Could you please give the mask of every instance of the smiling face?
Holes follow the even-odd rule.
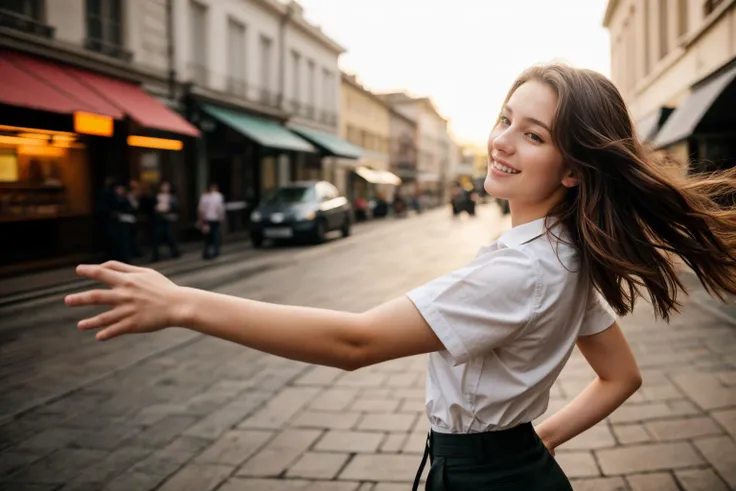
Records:
[[[488,172],[484,187],[487,192],[494,197],[509,200],[513,222],[521,223],[545,216],[564,196],[567,188],[576,185],[576,180],[570,174],[563,162],[562,155],[553,143],[551,132],[558,100],[555,92],[548,84],[535,80],[530,80],[519,86],[509,98],[488,140]]]

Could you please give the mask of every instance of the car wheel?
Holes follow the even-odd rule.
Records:
[[[263,247],[263,244],[264,240],[262,235],[260,234],[254,234],[252,235],[251,236],[251,241],[253,245],[253,247],[257,249]]]
[[[314,237],[314,242],[318,244],[323,243],[326,238],[327,229],[327,225],[324,220],[320,220],[315,224]]]
[[[343,224],[341,228],[342,237],[346,237],[350,236],[351,232],[351,222],[350,218],[347,214],[344,219]]]

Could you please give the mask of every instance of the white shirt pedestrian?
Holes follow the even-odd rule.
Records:
[[[224,199],[222,194],[218,191],[209,191],[201,196],[199,204],[199,211],[202,217],[206,221],[220,221],[223,219],[225,210],[224,207]]]
[[[447,349],[429,354],[426,396],[426,411],[433,430],[440,433],[470,433],[500,430],[534,420],[546,412],[551,387],[571,354],[579,336],[596,334],[610,327],[617,320],[614,312],[593,289],[586,275],[579,272],[578,252],[564,241],[567,236],[562,227],[553,228],[553,233],[564,240],[549,239],[544,232],[544,218],[511,229],[490,246],[481,249],[475,258],[465,267],[407,293]]]

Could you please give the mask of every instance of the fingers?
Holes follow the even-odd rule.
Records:
[[[87,330],[107,327],[119,322],[129,316],[131,312],[130,309],[126,309],[125,307],[118,307],[111,310],[90,318],[78,322],[78,328],[81,330]]]
[[[89,278],[96,281],[107,284],[111,286],[116,286],[121,284],[124,282],[123,275],[120,273],[99,265],[79,265],[76,270],[78,275]]]
[[[71,294],[65,297],[65,301],[66,305],[71,306],[110,305],[117,304],[123,299],[119,292],[112,290],[92,290],[86,292]]]
[[[117,261],[107,261],[100,266],[106,268],[110,270],[119,272],[124,273],[129,273],[142,272],[147,270],[144,268]]]
[[[130,324],[128,320],[122,320],[109,327],[108,327],[103,330],[98,332],[95,337],[99,341],[105,341],[124,334],[129,330]]]

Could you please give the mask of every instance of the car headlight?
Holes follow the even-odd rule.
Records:
[[[252,212],[250,216],[250,220],[253,222],[260,222],[262,218],[261,212],[255,211],[253,212]]]
[[[302,212],[298,214],[298,219],[308,221],[314,220],[316,216],[316,212],[313,210],[308,210]]]

